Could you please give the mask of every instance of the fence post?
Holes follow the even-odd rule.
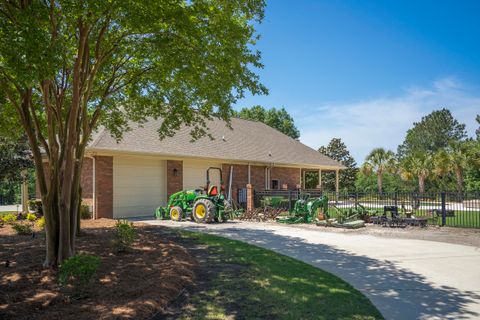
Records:
[[[446,196],[445,192],[442,192],[441,195],[441,207],[442,221],[441,225],[444,226],[446,225]]]
[[[394,203],[395,207],[398,207],[398,198],[397,191],[395,191],[394,196]]]

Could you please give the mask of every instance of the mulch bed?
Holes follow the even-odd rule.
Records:
[[[194,284],[195,273],[198,263],[182,244],[182,239],[169,229],[137,224],[138,238],[130,252],[118,254],[113,251],[111,245],[114,221],[106,219],[82,222],[83,235],[77,239],[77,251],[101,256],[101,264],[95,280],[89,288],[88,297],[81,299],[72,299],[66,290],[58,285],[56,271],[42,268],[44,256],[44,236],[37,232],[36,237],[16,235],[9,225],[0,228],[0,319],[73,319],[77,320],[88,319],[148,319],[160,314],[188,288]],[[7,259],[10,263],[6,268]]]

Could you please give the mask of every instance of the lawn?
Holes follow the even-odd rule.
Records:
[[[216,236],[182,231],[183,237],[194,240],[209,247],[208,264],[214,275],[204,286],[192,294],[190,300],[175,317],[183,320],[192,319],[342,319],[383,319],[380,313],[364,295],[336,276],[299,261],[262,248]]]

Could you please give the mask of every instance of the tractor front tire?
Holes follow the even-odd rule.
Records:
[[[170,216],[171,220],[176,221],[181,221],[183,216],[183,212],[182,208],[178,206],[173,206],[175,207],[170,208]]]
[[[195,202],[193,209],[192,214],[196,223],[209,223],[213,221],[216,215],[216,208],[214,204],[211,200],[207,199],[200,199]]]

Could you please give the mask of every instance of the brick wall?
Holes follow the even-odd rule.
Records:
[[[297,185],[300,184],[300,169],[296,168],[276,167],[272,167],[270,173],[270,180],[275,179],[279,180],[280,186],[281,189],[283,184],[287,184],[287,189],[292,190],[296,189]]]
[[[229,182],[230,172],[230,167],[233,166],[232,193],[232,198],[236,201],[238,201],[238,190],[246,187],[248,180],[248,165],[238,165],[222,164],[223,180],[225,189],[225,193],[228,195]]]
[[[183,161],[167,160],[167,199],[172,194],[181,190],[183,190]],[[176,170],[176,176],[175,173],[175,168]]]
[[[100,218],[113,218],[113,157],[109,156],[95,156],[96,161],[95,164],[96,175],[95,179],[96,187],[96,195],[97,217]]]

